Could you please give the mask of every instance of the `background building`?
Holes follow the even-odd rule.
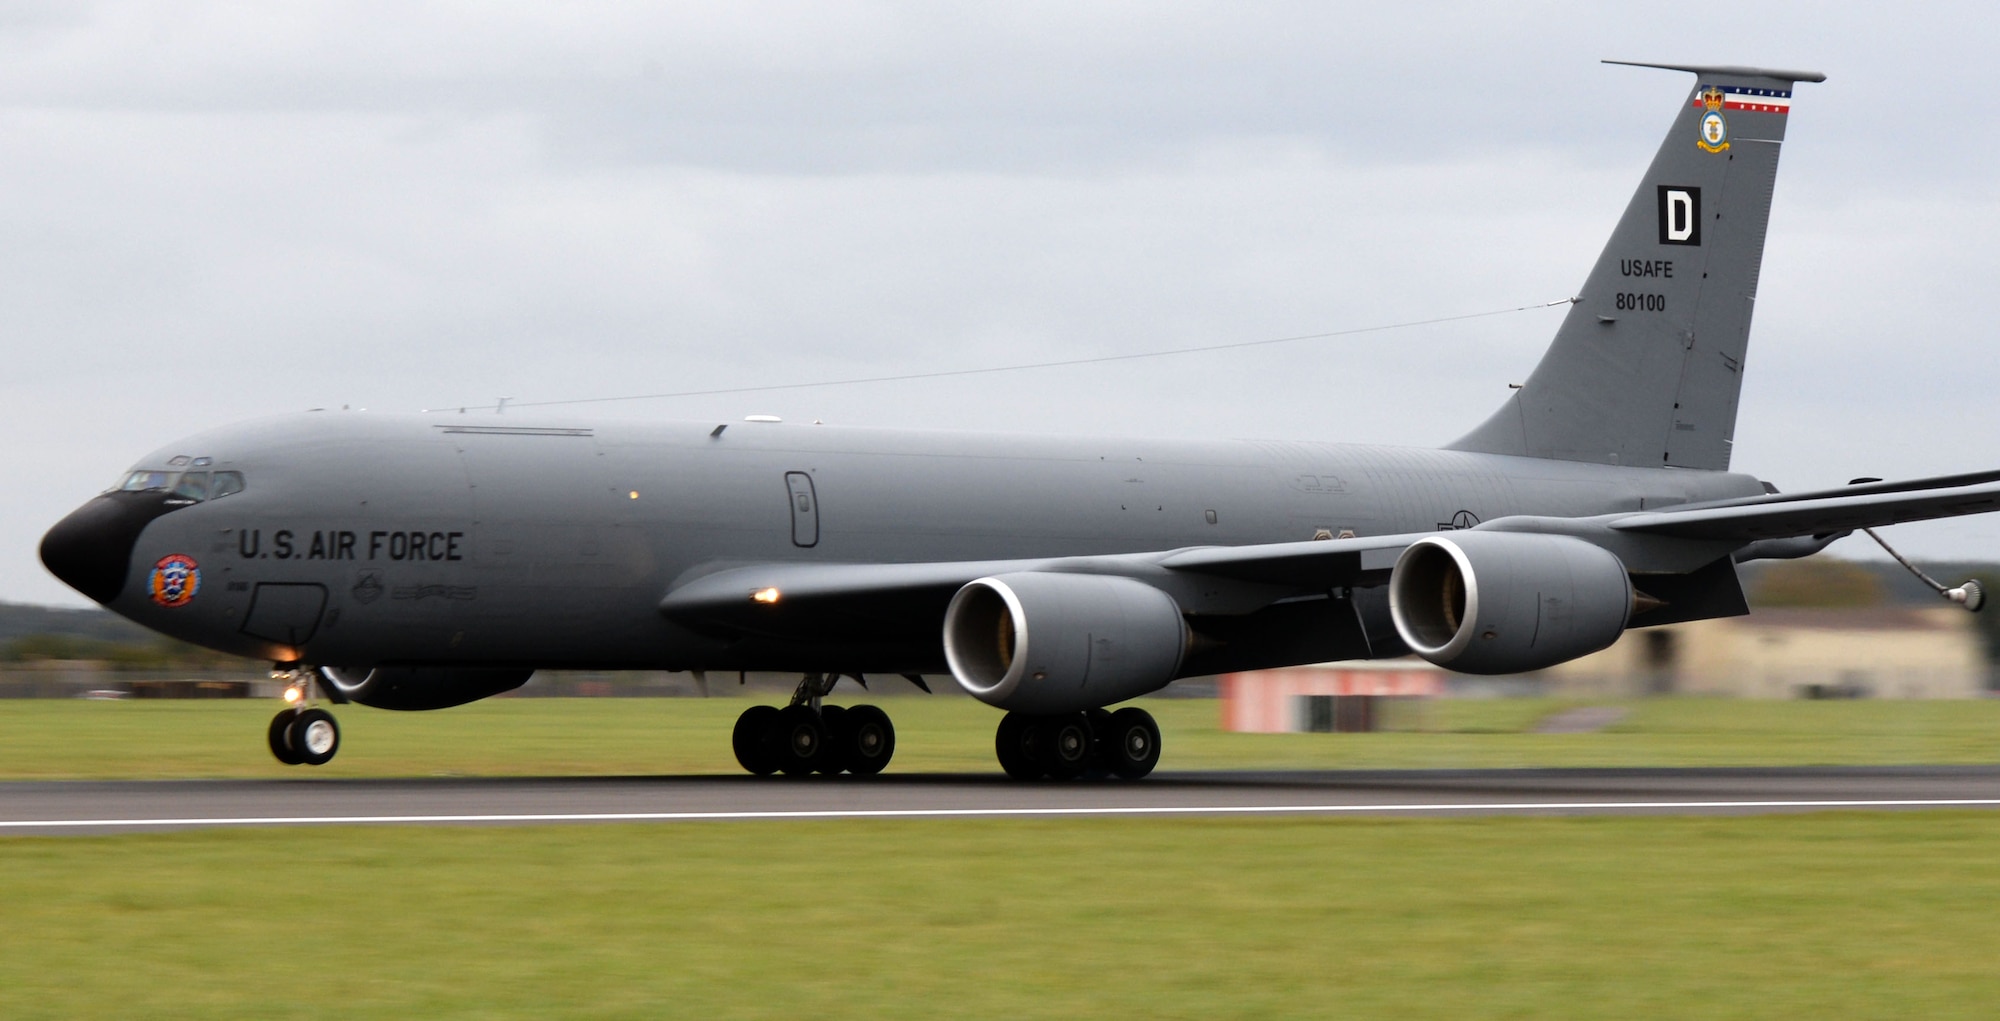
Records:
[[[1545,671],[1548,692],[1587,695],[1693,694],[1759,698],[1862,697],[1913,699],[1982,697],[1989,676],[1985,648],[1971,614],[1950,605],[1919,607],[1882,605],[1838,608],[1786,607],[1757,609],[1751,615],[1629,631],[1609,649]]]

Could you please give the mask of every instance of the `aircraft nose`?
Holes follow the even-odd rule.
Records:
[[[157,509],[131,497],[139,495],[119,493],[97,496],[64,518],[46,533],[40,545],[40,558],[49,571],[62,581],[99,603],[109,604],[123,589],[134,547],[144,526],[159,514]]]

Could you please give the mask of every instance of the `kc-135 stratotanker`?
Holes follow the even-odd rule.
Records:
[[[1322,661],[1417,656],[1450,670],[1490,674],[1538,670],[1610,646],[1625,629],[1747,613],[1737,562],[1809,555],[1856,529],[2000,509],[2000,471],[1791,494],[1727,469],[1774,179],[1795,83],[1823,81],[1816,72],[1678,65],[1697,81],[1541,362],[1491,417],[1442,450],[1288,441],[1183,442],[709,422],[634,424],[495,416],[308,413],[222,428],[168,444],[51,529],[40,547],[48,570],[90,598],[166,636],[275,663],[298,701],[270,724],[269,749],[286,763],[324,764],[338,749],[339,728],[319,700],[401,710],[446,708],[515,689],[537,669],[801,672],[791,704],[749,708],[734,728],[735,754],[752,773],[880,772],[894,753],[895,729],[880,708],[824,703],[838,678],[949,673],[967,692],[1004,712],[995,737],[999,764],[1013,777],[1146,776],[1160,758],[1160,732],[1144,709],[1111,707],[1188,676]],[[1939,590],[1976,610],[1978,589]]]

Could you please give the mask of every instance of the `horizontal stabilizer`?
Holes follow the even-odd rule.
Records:
[[[1826,81],[1826,76],[1821,72],[1771,69],[1732,65],[1711,65],[1677,64],[1608,60],[1600,61],[1606,64],[1689,72],[1705,77],[1716,76],[1765,78],[1782,81],[1820,83]]]

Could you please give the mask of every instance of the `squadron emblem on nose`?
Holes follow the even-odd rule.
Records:
[[[151,599],[160,606],[174,608],[186,605],[196,595],[202,578],[196,561],[185,555],[173,554],[159,560],[151,571],[148,585]]]

